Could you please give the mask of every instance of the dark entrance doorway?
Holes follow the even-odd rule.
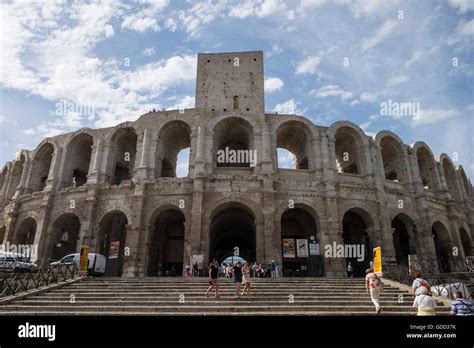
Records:
[[[52,235],[53,241],[51,255],[51,260],[56,261],[69,254],[75,253],[77,248],[77,242],[79,237],[80,227],[80,222],[78,217],[73,214],[67,213],[62,215],[54,222],[52,231],[53,237]]]
[[[128,222],[124,213],[117,211],[111,212],[105,215],[100,224],[100,253],[106,257],[106,268],[104,276],[121,277],[123,269],[124,253],[126,238],[126,230]]]
[[[256,238],[255,219],[251,214],[240,208],[233,207],[220,211],[212,220],[210,230],[210,249],[209,260],[216,259],[220,262],[230,256],[239,256],[250,262],[258,261],[256,258]]]
[[[169,209],[159,214],[155,221],[153,233],[150,240],[149,257],[147,272],[149,276],[181,276],[183,271],[184,244],[185,222],[185,218],[182,212],[174,209]]]
[[[283,261],[283,275],[289,277],[295,276],[310,277],[317,277],[324,276],[323,260],[320,252],[319,239],[319,235],[315,221],[311,214],[301,208],[293,208],[286,211],[282,214],[281,223],[281,230],[283,253],[282,257]],[[319,255],[314,256],[316,250]]]

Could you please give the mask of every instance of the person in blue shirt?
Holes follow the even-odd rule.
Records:
[[[465,299],[463,299],[463,295],[461,291],[456,291],[455,295],[455,299],[452,303],[450,315],[463,316],[473,316],[474,314],[474,309],[473,304],[469,301]]]

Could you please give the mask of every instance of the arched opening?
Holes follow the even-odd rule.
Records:
[[[7,202],[13,198],[15,194],[16,190],[20,184],[22,175],[23,173],[23,165],[21,161],[16,161],[13,165],[9,183],[5,183],[5,185],[7,185],[5,197],[5,202]]]
[[[351,209],[344,214],[343,221],[343,232],[342,234],[344,246],[344,256],[346,260],[346,266],[350,262],[353,269],[353,277],[363,277],[366,273],[366,269],[370,267],[370,262],[373,257],[373,250],[374,246],[367,231],[369,226],[373,225],[372,220],[365,211],[358,209]]]
[[[466,175],[464,170],[460,165],[459,169],[463,186],[467,196],[467,198],[470,198],[472,196],[471,187],[469,180]]]
[[[256,237],[255,218],[243,207],[237,205],[222,210],[213,217],[210,228],[210,249],[209,260],[216,258],[220,263],[226,258],[233,255],[241,257],[249,262],[259,261],[256,258]]]
[[[80,228],[80,223],[79,219],[75,214],[67,213],[58,217],[52,226],[51,237],[52,241],[51,246],[52,250],[50,251],[51,259],[52,261],[56,261],[69,254],[76,253],[77,249],[77,242],[79,238]]]
[[[408,255],[412,254],[416,254],[415,244],[415,240],[410,240],[410,235],[414,235],[416,233],[415,229],[416,229],[411,219],[401,213],[392,220],[391,225],[393,232],[393,243],[395,251],[397,264],[401,264],[408,265]]]
[[[297,121],[289,121],[279,127],[276,133],[277,154],[281,154],[286,157],[282,157],[278,156],[278,168],[287,168],[290,163],[293,165],[289,169],[309,169],[310,138],[307,126]],[[292,164],[289,160],[292,156],[293,158]]]
[[[461,200],[459,191],[457,183],[457,179],[455,170],[453,166],[449,161],[448,159],[444,158],[442,162],[442,165],[445,178],[448,189],[450,191],[452,198],[458,201],[460,201]]]
[[[473,256],[473,251],[471,239],[468,233],[464,228],[460,228],[459,232],[460,232],[461,241],[463,248],[465,257],[472,256]]]
[[[0,244],[3,244],[4,242],[4,240],[6,232],[6,226],[2,226],[1,228],[0,226]]]
[[[2,193],[4,185],[6,185],[5,181],[6,179],[6,177],[8,170],[6,166],[3,171],[0,174],[0,194]]]
[[[12,244],[23,245],[30,245],[34,244],[35,236],[37,227],[37,223],[33,218],[29,217],[24,220],[19,226],[11,242]]]
[[[405,162],[403,152],[404,152],[402,147],[397,140],[390,136],[386,136],[381,139],[380,143],[381,153],[384,169],[385,179],[397,182],[404,183],[408,182],[407,175],[407,169],[405,166]]]
[[[336,168],[338,172],[346,174],[362,174],[362,170],[361,165],[362,165],[361,156],[362,142],[359,135],[356,130],[346,126],[342,126],[337,129],[335,135]]]
[[[128,221],[126,215],[122,212],[118,211],[114,211],[106,214],[100,223],[99,230],[100,253],[106,257],[106,269],[104,275],[105,276],[121,277],[123,270],[124,254]]]
[[[320,250],[319,232],[315,220],[312,215],[302,208],[287,209],[282,215],[281,220],[281,228],[283,260],[283,272],[284,276],[303,276],[318,277],[324,275],[323,262]]]
[[[163,177],[168,177],[187,176],[189,169],[189,160],[191,141],[191,129],[184,121],[173,121],[166,124],[160,131],[158,135],[158,140],[156,154],[156,178]]]
[[[151,227],[152,231],[149,250],[149,258],[147,272],[149,276],[164,275],[181,275],[183,271],[184,243],[185,225],[185,219],[184,215],[181,211],[174,209],[168,209],[157,216]]]
[[[450,235],[447,229],[441,222],[437,221],[432,225],[432,231],[438,263],[439,269],[441,273],[447,273],[451,272],[450,257],[453,251],[451,239]]]
[[[120,128],[116,133],[111,141],[112,161],[112,170],[113,174],[111,176],[110,183],[113,185],[118,185],[123,181],[132,179],[135,163],[137,143],[137,134],[133,128]]]
[[[64,175],[62,187],[80,187],[87,183],[87,177],[89,173],[89,169],[91,158],[93,142],[93,137],[86,133],[83,133],[76,136],[68,145],[66,159],[64,167]]]
[[[235,109],[239,109],[239,98],[238,96],[234,96],[233,99],[233,107],[234,111]]]
[[[249,167],[251,162],[250,156],[253,155],[251,149],[253,145],[253,130],[251,125],[245,119],[234,117],[221,120],[215,127],[215,143],[216,165],[218,167]]]
[[[53,155],[54,153],[54,148],[52,144],[46,143],[38,150],[32,162],[31,175],[31,182],[30,187],[33,192],[43,191],[46,186],[46,182],[48,178]]]
[[[434,190],[435,188],[435,163],[433,158],[428,150],[423,147],[419,147],[416,153],[417,162],[422,183],[423,187],[427,189]]]

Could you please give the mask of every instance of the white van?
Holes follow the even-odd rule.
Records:
[[[104,255],[100,254],[93,253],[89,253],[88,256],[89,265],[88,268],[88,275],[94,275],[99,276],[105,274],[106,259]],[[50,263],[51,266],[58,266],[76,263],[79,269],[80,261],[80,253],[71,254],[64,256],[61,260]]]
[[[26,256],[19,253],[8,252],[0,251],[0,271],[5,272],[12,272],[16,273],[21,272],[38,272],[38,267],[36,263],[31,262],[29,257]]]

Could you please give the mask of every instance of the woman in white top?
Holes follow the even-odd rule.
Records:
[[[246,294],[249,295],[250,289],[250,268],[247,262],[246,261],[244,265],[242,268],[243,277],[242,280],[242,285],[244,285],[242,295]]]
[[[432,297],[427,287],[421,286],[419,289],[419,294],[415,296],[415,301],[414,299],[413,307],[418,309],[417,314],[419,316],[435,316],[436,314],[435,310],[436,306],[435,302]]]

